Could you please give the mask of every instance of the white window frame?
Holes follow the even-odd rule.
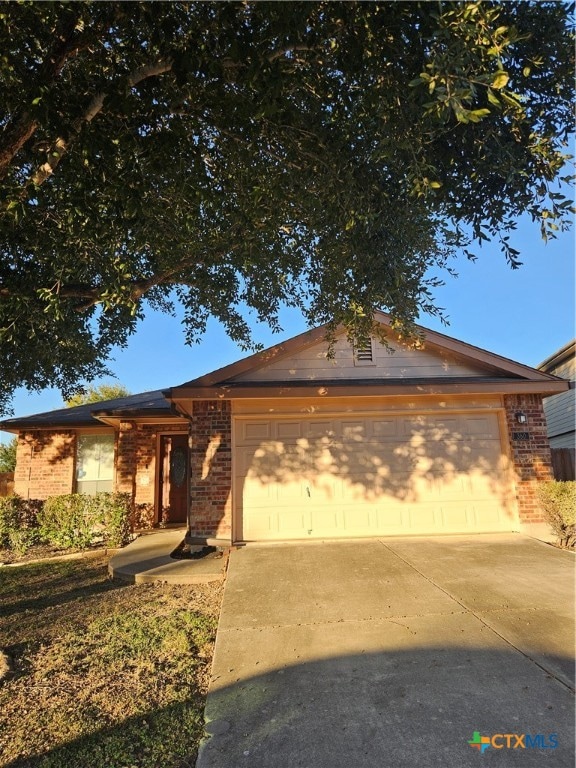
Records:
[[[76,438],[75,461],[74,492],[89,495],[93,495],[100,492],[110,492],[114,490],[115,457],[115,435],[111,433],[95,433],[79,433]],[[87,459],[82,457],[81,452],[84,442],[91,439],[100,443],[100,447],[97,458],[92,457],[90,471],[87,478],[85,467]],[[110,444],[106,447],[110,452],[103,463],[102,458],[102,443]]]

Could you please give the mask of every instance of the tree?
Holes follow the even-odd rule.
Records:
[[[74,395],[66,401],[66,407],[72,407],[119,398],[127,397],[132,394],[127,388],[120,384],[102,384],[98,385],[91,385],[81,392]]]
[[[14,472],[16,465],[16,459],[18,440],[17,436],[14,436],[7,444],[0,444],[0,472]]]
[[[573,57],[569,7],[558,2],[398,2],[8,3],[0,12],[0,250],[0,397],[5,408],[15,386],[57,386],[69,398],[81,380],[104,375],[110,347],[125,342],[149,306],[171,311],[173,300],[184,304],[186,341],[199,339],[210,315],[220,319],[233,339],[248,347],[252,342],[245,313],[248,309],[277,329],[280,304],[300,307],[309,323],[344,324],[352,337],[368,333],[374,307],[388,310],[404,334],[413,332],[413,320],[421,311],[439,314],[431,293],[457,252],[474,259],[473,243],[496,237],[512,268],[520,263],[510,235],[520,214],[529,213],[547,238],[568,225],[570,204],[557,184],[567,160],[565,146],[572,127]]]

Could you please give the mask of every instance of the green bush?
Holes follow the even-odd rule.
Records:
[[[46,500],[43,511],[39,516],[40,533],[42,538],[61,548],[85,548],[101,540],[106,546],[119,547],[129,542],[130,529],[129,522],[132,510],[129,494],[109,493],[102,492],[94,495],[70,494],[52,497]]]
[[[23,554],[34,544],[40,540],[40,534],[37,518],[43,503],[38,500],[27,500],[15,494],[0,499],[0,547],[9,548],[19,554]]]
[[[131,519],[131,526],[133,530],[151,530],[154,526],[155,522],[154,505],[149,503],[133,504],[133,511]]]
[[[553,531],[557,537],[559,546],[567,548],[576,546],[576,522],[575,518],[576,508],[576,481],[550,481],[538,486],[538,497],[542,508]]]
[[[13,495],[0,498],[0,547],[9,547],[10,535],[11,531],[17,529],[19,516],[19,509],[21,500],[19,496]]]
[[[128,543],[130,539],[131,527],[130,521],[133,516],[133,510],[130,495],[126,493],[101,493],[93,497],[100,508],[101,522],[103,528],[102,532],[106,546],[115,548],[123,546]]]
[[[91,498],[78,494],[67,494],[46,498],[43,509],[39,516],[40,536],[46,541],[55,546],[66,549],[75,547],[82,548],[89,546],[93,538],[93,521],[86,513],[84,498]]]

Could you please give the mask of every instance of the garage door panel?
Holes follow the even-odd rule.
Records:
[[[431,504],[425,505],[409,505],[407,520],[409,533],[417,533],[423,530],[433,531],[439,529],[439,515],[437,515],[435,506]]]
[[[370,530],[372,530],[374,525],[373,517],[377,514],[365,506],[347,506],[342,509],[342,524],[345,531],[352,535],[357,531],[366,531],[366,535],[370,535]]]
[[[496,526],[500,521],[502,517],[502,508],[491,500],[486,502],[476,501],[468,506],[468,513],[470,518],[473,522],[473,527],[478,530],[482,530],[484,526],[489,525]]]
[[[312,509],[311,518],[311,524],[310,531],[315,535],[331,535],[333,531],[342,531],[342,524],[340,511],[333,507],[316,507]]]
[[[440,523],[442,527],[446,532],[455,531],[462,531],[470,528],[474,522],[474,516],[470,515],[467,507],[459,503],[451,504],[445,503],[438,509],[438,514],[440,518]]]
[[[376,418],[371,421],[371,434],[376,438],[384,440],[387,438],[397,439],[400,425],[399,418],[392,418],[386,419]]]
[[[244,497],[250,499],[252,503],[256,503],[262,502],[267,504],[273,502],[277,499],[278,486],[274,483],[267,482],[250,476],[245,478],[238,478],[237,483],[242,484],[238,486],[242,488]]]
[[[235,490],[236,507],[243,520],[243,535],[245,539],[310,538],[322,536],[365,536],[387,534],[511,530],[512,524],[509,499],[511,484],[508,472],[508,460],[502,453],[498,416],[494,413],[402,414],[379,417],[303,418],[237,419],[235,460],[236,475]]]
[[[336,437],[336,428],[334,422],[328,420],[326,421],[316,421],[304,422],[304,434],[309,437],[313,438],[324,437]]]
[[[263,420],[261,421],[251,421],[242,423],[242,440],[248,442],[255,440],[269,439],[271,435],[270,433],[271,425],[268,420]]]
[[[276,437],[281,440],[296,440],[304,437],[302,421],[282,421],[277,423],[275,433]]]
[[[304,535],[309,535],[308,532],[312,528],[311,521],[311,510],[288,508],[290,509],[283,509],[283,513],[278,518],[277,530],[281,536],[298,538]]]
[[[485,415],[479,415],[477,416],[469,416],[464,419],[466,434],[472,438],[476,437],[497,438],[499,433],[497,419],[495,416]]]
[[[372,515],[374,526],[379,532],[390,534],[402,531],[406,529],[406,522],[405,520],[406,514],[401,504],[379,505]]]

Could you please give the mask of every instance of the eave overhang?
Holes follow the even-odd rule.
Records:
[[[321,381],[313,380],[270,383],[262,382],[225,383],[207,387],[195,386],[184,386],[173,389],[170,394],[171,399],[180,401],[190,399],[196,400],[253,398],[302,397],[384,396],[401,395],[446,395],[451,394],[470,395],[493,394],[537,394],[548,395],[560,393],[569,389],[569,383],[561,380],[535,381],[520,379],[474,379],[461,377],[457,380],[448,380],[444,378],[400,380],[370,380],[346,382],[339,380]]]

